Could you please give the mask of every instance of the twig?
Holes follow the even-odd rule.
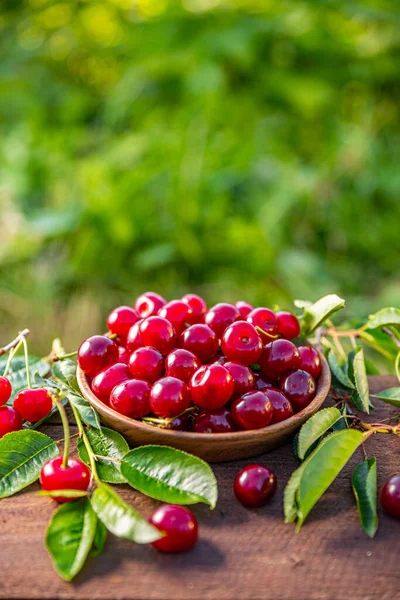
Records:
[[[18,345],[21,340],[26,338],[29,335],[30,331],[29,329],[25,329],[21,331],[20,331],[18,335],[15,339],[5,346],[1,348],[0,349],[0,356],[7,353]]]
[[[382,331],[390,337],[396,346],[400,349],[400,341],[391,330],[383,326]]]

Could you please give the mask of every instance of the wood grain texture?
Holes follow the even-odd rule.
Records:
[[[82,394],[100,414],[104,423],[124,435],[132,446],[152,444],[167,445],[189,452],[198,456],[209,462],[219,462],[249,458],[278,447],[288,441],[304,422],[319,410],[326,398],[329,392],[331,381],[330,369],[324,356],[320,353],[322,370],[318,381],[317,394],[311,403],[301,411],[288,419],[261,429],[218,434],[203,434],[191,432],[184,432],[162,429],[120,414],[99,400],[92,391],[83,372],[77,367],[77,378]]]
[[[351,490],[351,468],[363,458],[360,450],[313,510],[299,534],[295,535],[293,525],[284,525],[282,513],[282,494],[285,485],[296,464],[289,444],[256,459],[274,470],[278,479],[278,492],[269,505],[257,510],[244,509],[234,498],[232,488],[233,480],[239,469],[251,460],[213,465],[218,480],[220,495],[216,509],[212,511],[201,505],[192,507],[200,523],[200,540],[192,552],[180,555],[163,555],[148,547],[139,546],[110,535],[103,555],[91,561],[71,585],[61,581],[53,570],[43,542],[44,532],[55,505],[51,499],[36,497],[37,484],[12,498],[2,500],[0,506],[0,598],[36,599],[40,598],[136,600],[218,600],[232,599],[309,600],[394,600],[400,597],[400,578],[398,564],[400,553],[400,523],[379,512],[380,526],[375,540],[371,540],[361,531]],[[373,436],[368,445],[368,455],[377,457],[379,485],[391,474],[400,472],[400,440],[392,435]],[[147,517],[158,504],[127,487],[119,486],[122,496]],[[370,379],[372,392],[397,385],[394,377],[375,377]],[[372,420],[376,421],[398,413],[396,409],[377,401]],[[51,425],[46,430],[56,439],[63,437],[59,426]]]

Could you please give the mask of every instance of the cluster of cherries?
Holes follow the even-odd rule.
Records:
[[[297,318],[289,312],[274,312],[267,308],[255,308],[242,300],[235,304],[219,303],[209,309],[202,298],[194,294],[187,294],[181,299],[168,302],[157,293],[149,292],[137,298],[134,308],[122,306],[112,311],[107,319],[108,329],[115,339],[99,335],[93,336],[84,341],[78,351],[78,364],[86,375],[96,396],[119,413],[132,418],[158,422],[173,429],[201,433],[221,433],[262,428],[290,417],[305,408],[315,396],[317,380],[321,371],[320,355],[310,346],[297,347],[291,340],[299,336],[300,328]]]
[[[16,395],[12,406],[6,405],[12,394],[12,386],[10,380],[4,376],[0,376],[0,438],[8,433],[21,430],[24,420],[31,422],[36,422],[47,416],[51,410],[53,404],[51,396],[45,388],[25,389],[21,391]]]

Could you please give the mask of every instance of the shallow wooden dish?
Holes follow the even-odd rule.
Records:
[[[331,382],[330,370],[325,358],[321,354],[322,372],[318,381],[317,394],[313,401],[302,411],[286,420],[263,429],[219,434],[201,434],[190,432],[182,432],[163,429],[123,416],[106,405],[94,395],[83,372],[77,367],[77,379],[82,394],[100,415],[105,425],[121,433],[132,446],[151,444],[172,446],[196,455],[210,462],[219,462],[249,458],[271,450],[289,440],[304,422],[319,410],[328,394]]]

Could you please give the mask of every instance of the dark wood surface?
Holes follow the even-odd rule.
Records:
[[[200,599],[341,600],[393,600],[400,597],[400,523],[379,512],[380,526],[375,539],[371,540],[361,531],[351,490],[351,468],[363,458],[360,450],[313,510],[299,534],[295,534],[293,525],[283,524],[282,505],[283,488],[296,465],[290,444],[255,459],[275,470],[278,480],[278,491],[269,505],[257,510],[244,509],[234,498],[232,488],[234,477],[240,468],[251,461],[230,462],[213,466],[219,485],[219,500],[215,511],[209,511],[203,504],[192,507],[200,523],[200,539],[192,552],[180,555],[161,555],[150,547],[140,546],[109,535],[104,554],[91,560],[73,583],[64,583],[54,572],[43,542],[45,529],[55,507],[53,500],[37,497],[38,485],[34,484],[24,492],[0,502],[0,598],[131,599]],[[377,456],[379,485],[391,474],[400,473],[400,439],[392,435],[380,435],[368,440],[368,456]],[[157,503],[122,485],[120,491],[125,500],[133,504],[143,515],[148,516]],[[377,401],[372,420],[377,421],[398,413],[396,409]],[[370,381],[372,392],[396,385],[396,378],[374,376]],[[63,437],[59,424],[46,427],[48,433],[56,439]]]

